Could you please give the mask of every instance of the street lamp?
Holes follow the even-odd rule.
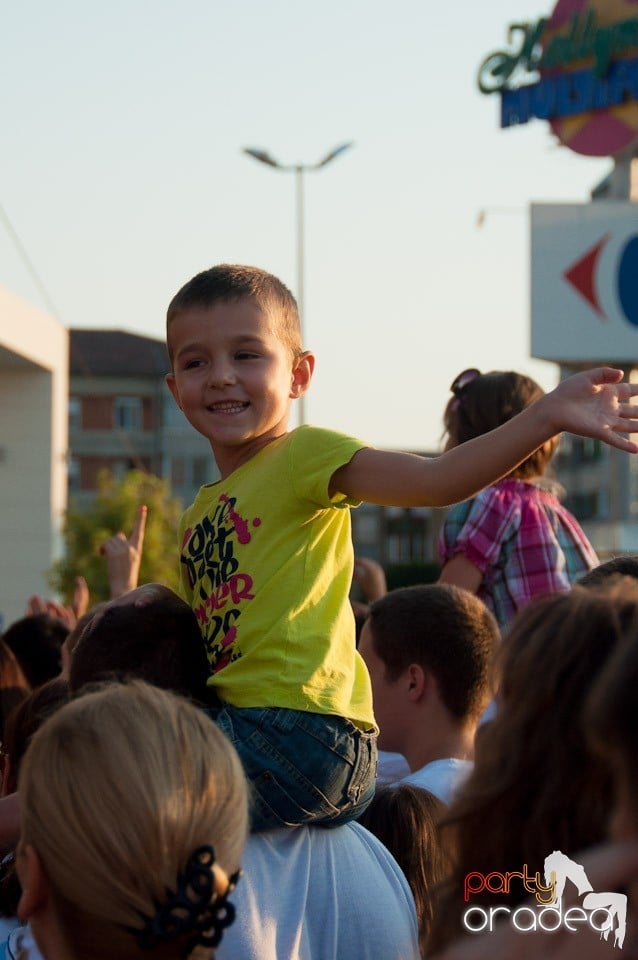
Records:
[[[268,151],[258,148],[242,148],[243,152],[260,162],[266,165],[285,172],[294,172],[296,183],[296,237],[297,259],[297,300],[303,337],[304,307],[304,204],[303,177],[304,173],[320,169],[324,167],[354,145],[352,142],[346,142],[334,148],[318,162],[313,164],[294,164],[288,165],[278,162]],[[299,421],[302,425],[305,421],[305,394],[299,398]]]

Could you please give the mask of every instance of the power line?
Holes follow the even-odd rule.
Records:
[[[19,254],[31,277],[41,294],[50,312],[58,319],[60,319],[60,315],[36,269],[27,252],[25,247],[12,224],[2,204],[0,204],[0,218],[4,224]]]

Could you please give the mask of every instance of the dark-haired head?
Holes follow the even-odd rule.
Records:
[[[590,744],[595,754],[611,771],[614,777],[615,799],[614,814],[610,825],[613,838],[619,840],[635,839],[638,835],[638,725],[636,721],[636,691],[638,687],[638,622],[630,641],[614,652],[596,684],[586,705],[584,720]]]
[[[201,701],[207,699],[206,677],[209,671],[203,640],[195,615],[189,605],[168,588],[158,584],[147,584],[106,605],[89,622],[77,643],[72,656],[69,677],[71,689],[75,692],[85,684],[133,677]]]
[[[632,577],[638,582],[638,556],[627,555],[615,557],[598,565],[577,580],[579,585],[585,587],[598,587],[609,586],[622,577]]]
[[[543,389],[530,377],[513,371],[494,371],[482,374],[477,370],[468,370],[459,375],[451,386],[452,396],[448,402],[444,414],[444,435],[447,439],[447,447],[453,447],[493,430],[515,416],[544,395]],[[555,437],[543,445],[515,469],[509,476],[519,479],[531,479],[544,473],[557,445]]]
[[[416,903],[420,945],[424,957],[432,916],[432,888],[446,876],[449,869],[450,858],[440,839],[438,824],[446,812],[446,805],[429,791],[411,784],[400,784],[379,789],[359,821],[364,826],[378,838],[391,853],[401,868],[411,888]]]
[[[7,720],[14,708],[24,700],[28,695],[30,688],[25,676],[11,649],[0,639],[0,740],[4,742],[6,724]]]
[[[64,680],[56,678],[42,685],[27,695],[11,713],[6,723],[3,750],[5,766],[3,771],[2,794],[6,795],[16,791],[19,769],[26,750],[33,736],[45,720],[70,699],[69,684]]]
[[[70,629],[58,618],[46,613],[25,617],[13,623],[6,631],[2,638],[16,658],[30,686],[34,688],[58,676],[61,670],[61,649]]]
[[[407,670],[411,663],[419,664],[435,677],[441,699],[450,714],[461,723],[477,721],[490,699],[492,658],[499,640],[499,631],[494,617],[478,597],[455,586],[443,584],[425,584],[393,590],[371,604],[368,621],[374,651],[383,662],[388,680],[394,680]]]

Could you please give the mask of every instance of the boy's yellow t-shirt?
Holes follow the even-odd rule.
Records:
[[[240,707],[273,706],[346,717],[365,729],[374,727],[370,681],[364,663],[356,650],[354,620],[348,597],[354,568],[349,507],[356,505],[339,493],[331,499],[328,490],[333,473],[365,445],[361,441],[324,429],[302,426],[269,444],[225,479],[203,487],[182,517],[180,527],[182,593],[195,612],[204,637],[211,670],[209,680],[223,700]]]

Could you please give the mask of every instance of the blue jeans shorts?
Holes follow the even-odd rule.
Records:
[[[271,707],[240,708],[226,704],[220,709],[208,708],[207,712],[232,742],[239,755],[251,786],[251,831],[260,832],[275,827],[313,823],[330,826],[358,819],[374,796],[377,761],[376,733],[359,730],[350,720],[339,717]]]

